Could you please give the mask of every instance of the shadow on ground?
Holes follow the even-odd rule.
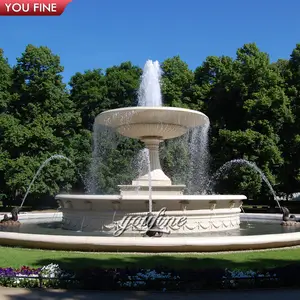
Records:
[[[65,300],[98,300],[102,299],[109,300],[115,300],[119,299],[128,300],[171,300],[175,299],[179,300],[183,300],[187,298],[190,300],[197,300],[202,298],[206,300],[216,300],[220,299],[225,300],[250,300],[254,299],[259,300],[264,300],[268,297],[270,297],[274,300],[278,300],[284,297],[291,297],[294,299],[299,299],[300,295],[300,290],[271,290],[257,291],[253,290],[249,291],[234,291],[210,292],[188,293],[162,293],[140,292],[108,292],[104,293],[98,292],[87,292],[75,291],[71,292],[61,291],[55,291],[27,290],[11,289],[7,290],[3,289],[0,298],[2,300],[58,300],[56,299]]]
[[[69,257],[67,251],[65,255],[58,258],[54,258],[40,259],[36,261],[36,265],[47,265],[53,263],[57,264],[62,268],[68,270],[75,270],[93,268],[131,268],[136,269],[143,268],[147,269],[166,268],[173,270],[180,269],[198,270],[206,269],[223,269],[227,268],[232,269],[243,269],[252,270],[281,267],[289,265],[295,265],[295,268],[300,269],[300,261],[298,257],[280,258],[259,258],[259,255],[263,255],[267,253],[263,251],[261,252],[242,252],[235,254],[222,254],[218,255],[212,254],[199,255],[183,254],[148,254],[140,255],[127,253],[123,255],[122,253],[105,255],[100,253],[95,253],[95,258],[89,257],[84,257],[85,253],[82,253],[82,257]],[[235,255],[240,257],[240,261],[235,259]],[[272,255],[273,250],[269,252]],[[277,252],[278,256],[281,254]]]

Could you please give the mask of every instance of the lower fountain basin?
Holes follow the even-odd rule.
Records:
[[[0,229],[0,241],[1,245],[45,249],[87,251],[135,252],[205,252],[226,251],[266,249],[300,245],[300,227],[285,227],[280,225],[282,217],[282,214],[241,214],[241,227],[235,230],[205,233],[201,233],[191,236],[170,235],[162,238],[134,237],[122,237],[104,236],[97,232],[79,232],[61,229],[62,212],[54,213],[23,213],[19,214],[21,226],[17,228],[4,228]]]
[[[91,232],[95,231],[104,233],[113,236],[120,227],[126,227],[122,235],[142,234],[146,229],[142,224],[147,216],[149,209],[149,195],[68,195],[62,194],[56,196],[63,216],[63,228],[69,230]],[[157,216],[162,216],[159,220],[161,227],[165,227],[169,234],[179,233],[188,236],[196,233],[216,231],[232,230],[239,228],[240,220],[240,209],[242,202],[247,197],[240,195],[152,195],[152,201],[153,213]]]

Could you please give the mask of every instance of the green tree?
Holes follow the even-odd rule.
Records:
[[[106,74],[105,79],[107,90],[107,97],[109,100],[109,106],[105,109],[112,109],[131,106],[135,106],[137,103],[137,91],[139,87],[140,79],[142,71],[139,67],[135,66],[130,62],[124,62],[118,66],[114,66],[106,69]]]
[[[17,63],[13,70],[12,99],[9,108],[9,113],[0,124],[0,130],[4,135],[4,147],[9,154],[9,159],[4,176],[11,195],[23,196],[30,181],[41,163],[52,155],[57,153],[65,155],[76,162],[76,158],[70,150],[70,146],[77,133],[81,121],[79,113],[76,112],[63,83],[61,73],[63,69],[58,56],[53,54],[47,47],[36,47],[32,45],[28,45],[21,57],[17,59]],[[78,179],[74,167],[67,165],[66,161],[54,161],[42,172],[32,189],[33,197],[37,198],[47,195],[53,195],[58,192],[61,187],[68,189]]]
[[[275,176],[276,172],[276,167],[284,162],[281,156],[280,133],[284,124],[292,118],[289,100],[284,91],[284,81],[279,71],[271,65],[267,54],[260,51],[255,44],[248,44],[238,49],[236,61],[226,57],[209,57],[195,73],[196,82],[207,95],[207,111],[211,119],[213,128],[211,148],[216,168],[231,159],[242,158],[255,162],[265,173],[269,179],[274,184],[278,183]],[[254,190],[259,191],[259,183],[254,172],[252,176],[247,176],[249,185],[245,185],[245,181],[241,181],[236,190],[241,192],[246,189],[249,193]],[[241,179],[245,168],[241,166],[239,175]],[[253,182],[257,182],[257,188],[253,189]]]
[[[197,86],[194,85],[194,73],[189,69],[187,64],[178,56],[167,59],[162,63],[161,67],[163,72],[162,77],[162,89],[163,99],[164,105],[169,106],[190,108],[192,109],[201,110],[203,106],[203,102],[200,96],[199,98]]]
[[[10,89],[12,81],[11,77],[12,73],[12,70],[9,64],[8,65],[8,61],[4,56],[4,54],[2,49],[0,49],[0,113],[2,113],[6,112],[8,106],[11,98],[10,95]]]
[[[109,109],[110,105],[110,100],[107,96],[107,89],[104,75],[101,69],[96,69],[92,70],[89,70],[83,73],[77,73],[71,78],[70,83],[71,88],[70,95],[71,99],[76,107],[76,111],[80,112],[81,114],[83,128],[90,130],[92,130],[94,122],[95,117],[104,110]]]
[[[297,44],[290,57],[288,62],[277,64],[277,66],[285,78],[285,83],[286,94],[289,96],[293,117],[290,121],[285,123],[281,134],[282,147],[285,163],[280,170],[280,176],[281,180],[280,189],[286,196],[287,200],[293,193],[300,191],[300,163],[299,159],[300,151],[300,119],[299,121],[300,113],[300,44]]]
[[[2,49],[0,49],[0,124],[5,123],[8,118],[12,119],[14,117],[9,117],[7,114],[7,110],[10,104],[11,98],[10,89],[12,81],[11,74],[12,76],[12,70],[7,60],[4,56]],[[0,129],[0,194],[5,195],[8,191],[5,183],[4,176],[7,163],[9,158],[9,154],[5,146],[4,139],[4,132]],[[7,199],[2,195],[3,200]]]

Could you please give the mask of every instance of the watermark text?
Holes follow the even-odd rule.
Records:
[[[178,217],[174,216],[165,216],[166,208],[162,208],[158,213],[153,213],[143,216],[139,215],[135,216],[136,215],[131,215],[125,216],[122,220],[115,223],[114,230],[114,236],[119,236],[123,234],[126,230],[135,231],[146,232],[151,231],[168,233],[178,230],[182,227],[187,223],[187,218],[183,216]]]
[[[66,7],[73,0],[13,0],[0,0],[0,15],[3,16],[60,16],[64,11]]]

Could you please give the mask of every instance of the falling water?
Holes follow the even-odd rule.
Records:
[[[210,180],[209,185],[219,179],[222,174],[232,168],[232,166],[236,164],[241,165],[245,165],[255,170],[259,174],[261,178],[267,185],[269,189],[272,194],[274,199],[277,203],[278,206],[281,210],[281,207],[278,200],[275,192],[271,184],[265,175],[260,168],[258,168],[256,164],[243,159],[235,159],[225,163],[224,165],[220,167],[212,177],[212,180]]]
[[[153,62],[152,60],[148,60],[145,65],[143,71],[142,79],[138,93],[138,106],[157,107],[162,106],[162,97],[161,92],[160,83],[162,72],[158,61]]]
[[[149,199],[149,212],[152,212],[153,207],[152,195],[152,184],[151,171],[151,167],[149,153],[149,149],[145,148],[141,150],[140,150],[137,156],[136,164],[138,171],[138,178],[146,174],[148,174],[148,181]],[[137,191],[139,190],[139,186],[137,186]]]
[[[146,148],[144,148],[139,151],[133,161],[133,167],[135,170],[137,174],[135,174],[137,178],[137,182],[140,177],[148,173],[148,152]],[[140,186],[138,182],[137,191],[139,191]]]
[[[248,228],[250,225],[247,214],[245,212],[242,206],[240,208],[244,215],[247,223]]]
[[[149,149],[146,149],[147,167],[148,165],[148,179],[149,183],[148,181],[149,187],[149,212],[152,213],[153,204],[152,197],[152,185],[151,170],[150,157],[149,153]]]
[[[112,151],[117,147],[118,141],[118,134],[111,128],[107,126],[103,126],[98,124],[94,124],[93,131],[93,142],[92,163],[91,161],[89,172],[85,182],[86,189],[88,194],[95,194],[100,191],[101,187],[102,174],[103,168],[103,164],[108,153]]]
[[[190,169],[189,173],[190,178],[188,184],[188,192],[191,194],[202,194],[206,193],[205,188],[208,181],[209,171],[210,157],[209,148],[209,132],[210,124],[208,123],[201,127],[193,128],[190,132],[189,153],[190,151]]]
[[[95,122],[93,126],[93,130],[92,143],[93,143],[92,160],[90,166],[89,172],[85,183],[86,189],[88,194],[93,194],[96,192],[98,185],[99,180],[98,179],[99,157],[99,145],[98,140],[99,132],[98,130],[100,126],[98,126]]]
[[[34,176],[28,187],[24,197],[19,208],[20,209],[21,209],[32,187],[32,186],[40,173],[45,166],[53,160],[57,159],[61,160],[60,159],[68,160],[67,161],[72,164],[74,163],[68,158],[62,155],[57,155],[59,154],[55,155],[54,155],[47,159],[42,163],[37,171]]]
[[[163,162],[167,162],[168,166],[168,174],[172,179],[173,184],[181,184],[188,183],[191,177],[190,173],[190,169],[189,162],[190,161],[189,136],[187,133],[179,137],[165,141],[160,149],[160,157]]]

